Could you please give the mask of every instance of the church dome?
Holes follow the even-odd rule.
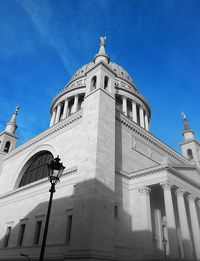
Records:
[[[107,65],[116,75],[116,77],[121,78],[125,80],[134,85],[132,78],[130,76],[126,70],[117,64],[113,62],[109,62]],[[84,65],[78,69],[75,73],[71,78],[70,82],[75,80],[81,77],[84,77],[88,71],[94,67],[96,65],[94,61],[93,61],[89,63]]]
[[[89,86],[89,82],[90,72],[94,70],[94,72],[100,63],[105,68],[109,70],[113,78],[112,87],[116,102],[116,110],[120,111],[126,116],[134,121],[139,124],[143,128],[149,129],[148,124],[150,120],[151,116],[151,110],[149,105],[145,98],[140,93],[134,82],[127,71],[122,67],[116,63],[111,61],[105,49],[105,37],[100,37],[100,45],[98,53],[94,55],[93,60],[79,68],[71,78],[69,82],[65,85],[64,89],[55,96],[52,103],[51,108],[51,126],[55,124],[84,107],[84,99],[86,91],[86,86]],[[102,81],[102,85],[104,89],[109,92],[108,89],[111,88],[111,84],[108,83],[109,77],[107,74]],[[90,81],[90,85],[95,88],[97,83],[97,77],[100,77],[95,75]]]

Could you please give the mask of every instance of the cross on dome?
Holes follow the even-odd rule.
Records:
[[[106,36],[100,36],[100,45],[101,45],[105,46]]]

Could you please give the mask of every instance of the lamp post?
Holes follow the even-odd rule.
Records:
[[[55,191],[55,186],[59,180],[65,168],[61,162],[59,161],[61,161],[58,155],[57,157],[53,159],[47,164],[49,169],[49,173],[48,178],[51,184],[51,187],[49,191],[50,192],[50,196],[49,201],[47,213],[45,225],[43,237],[41,248],[39,261],[43,261],[44,259],[44,255],[45,251],[48,228],[51,210],[53,195],[53,194]]]
[[[167,260],[167,253],[166,249],[167,245],[167,241],[164,237],[163,239],[163,243],[164,251],[164,260]]]

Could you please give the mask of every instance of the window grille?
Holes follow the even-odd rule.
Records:
[[[52,158],[53,160],[53,156],[50,152],[46,151],[42,151],[35,156],[33,156],[33,160],[31,162],[24,173],[20,182],[19,187],[21,187],[36,181],[44,178],[48,176],[48,169],[47,164]]]

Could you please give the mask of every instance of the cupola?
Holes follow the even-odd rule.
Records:
[[[191,130],[189,126],[188,120],[185,113],[183,111],[182,113],[184,128],[184,130],[182,134],[184,139],[184,141],[180,143],[180,146],[182,150],[183,156],[184,156],[190,160],[193,163],[200,167],[200,145],[199,141],[196,140],[194,133],[195,132]]]
[[[17,117],[18,112],[20,107],[17,104],[16,109],[12,116],[10,120],[6,125],[5,130],[1,133],[0,134],[0,153],[7,153],[14,149],[16,146],[16,142],[18,139],[18,138],[15,134],[17,127],[16,119]]]

